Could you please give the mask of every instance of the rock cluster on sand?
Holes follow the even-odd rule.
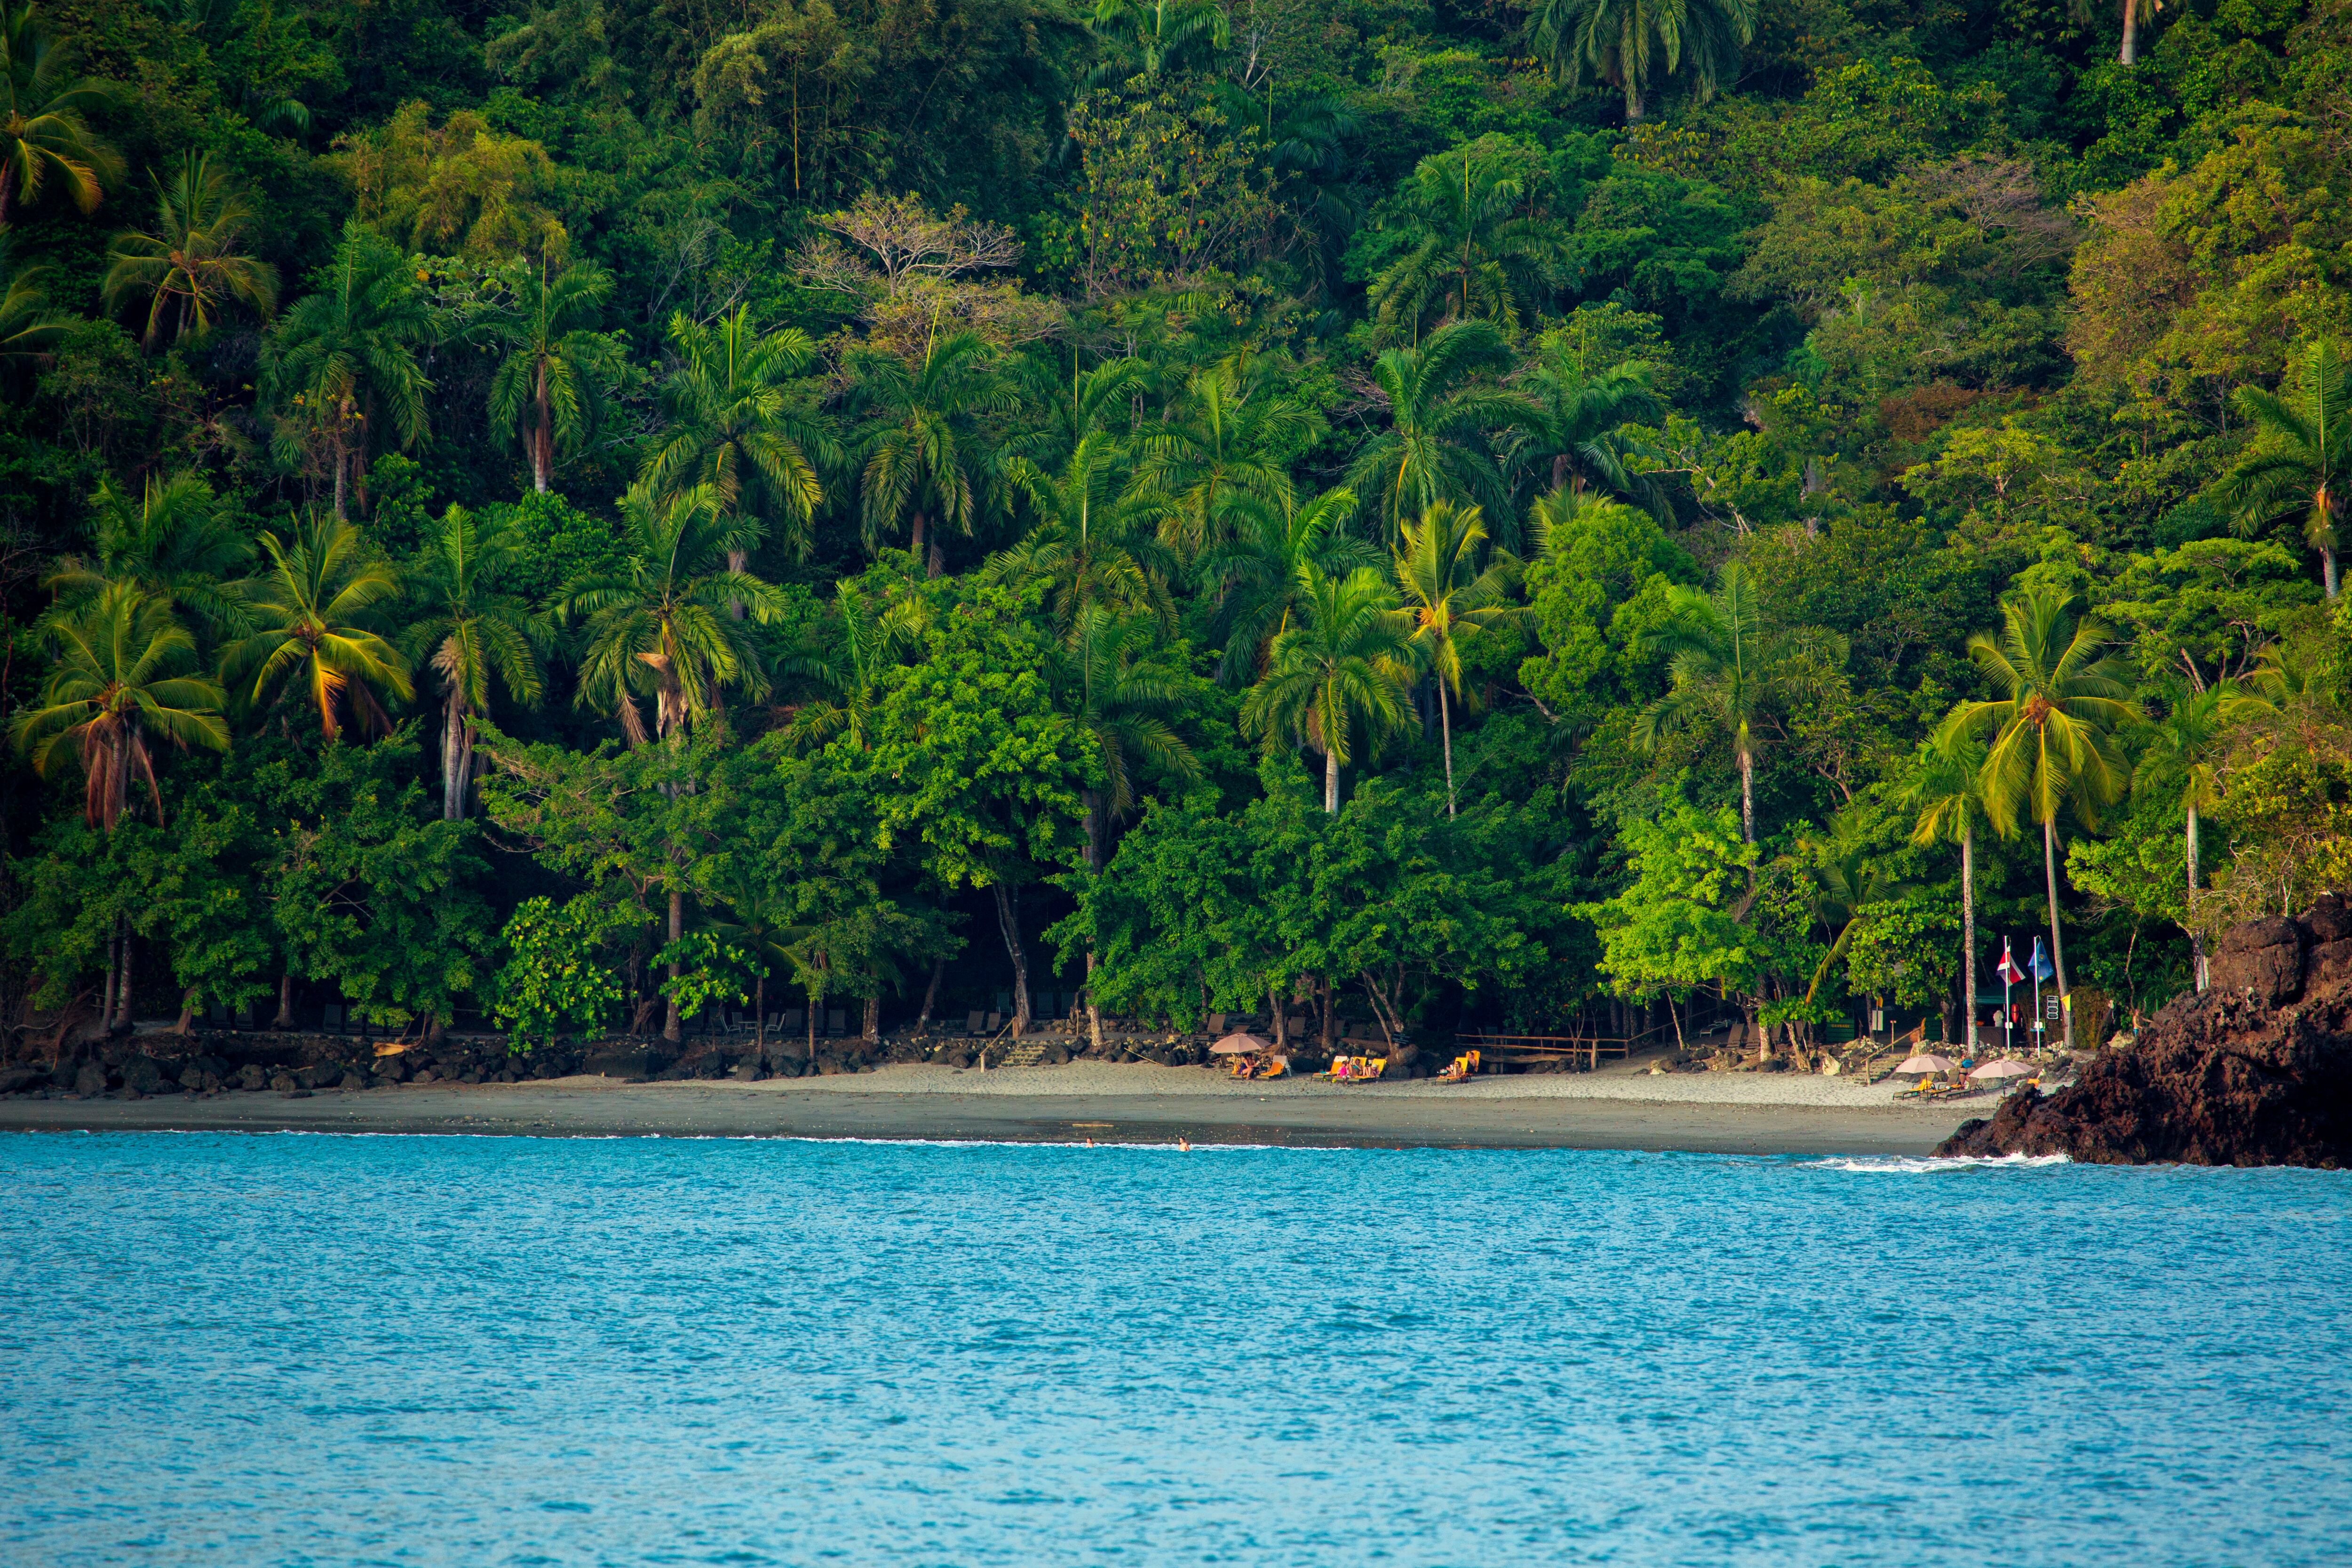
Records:
[[[2226,932],[2211,963],[2210,990],[2177,999],[2154,1016],[2131,1045],[2105,1049],[2084,1068],[2078,1081],[2046,1097],[2024,1089],[2002,1103],[1993,1119],[1968,1121],[1937,1151],[1943,1155],[2064,1154],[2077,1161],[2126,1163],[2166,1162],[2215,1165],[2295,1164],[2333,1168],[2352,1163],[2352,909],[2332,893],[2298,919],[2273,918],[2242,924]]]
[[[378,1089],[404,1081],[509,1082],[559,1077],[580,1069],[580,1052],[541,1049],[509,1054],[503,1041],[444,1040],[435,1045],[414,1045],[399,1054],[378,1056],[373,1043],[345,1037],[201,1030],[186,1036],[152,1034],[74,1047],[58,1058],[0,1065],[0,1093],[94,1098],[110,1094],[130,1099],[243,1089],[302,1094],[323,1090]]]

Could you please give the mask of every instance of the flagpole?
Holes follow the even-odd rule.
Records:
[[[2001,973],[2004,983],[2002,1014],[2004,1035],[2004,1058],[2013,1058],[2013,1007],[2011,995],[2014,968],[2010,939],[2004,934],[2004,946]]]

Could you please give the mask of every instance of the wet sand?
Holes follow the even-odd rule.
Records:
[[[1738,1100],[1697,1075],[1641,1080],[1579,1075],[1446,1086],[1426,1082],[1352,1089],[1305,1081],[1237,1085],[1195,1069],[1098,1068],[1081,1074],[1063,1068],[949,1075],[946,1068],[895,1068],[843,1078],[737,1083],[625,1084],[588,1078],[513,1085],[442,1083],[298,1097],[269,1091],[126,1100],[0,1100],[0,1131],[209,1131],[556,1136],[778,1137],[1026,1142],[1171,1142],[1318,1146],[1627,1149],[1757,1154],[1926,1154],[1969,1117],[1990,1115],[1991,1100],[1924,1108],[1895,1105],[1886,1089],[1788,1103],[1790,1086],[1760,1077]]]

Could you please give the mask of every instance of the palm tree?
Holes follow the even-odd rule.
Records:
[[[156,195],[157,216],[153,232],[126,231],[115,237],[102,290],[108,310],[118,310],[136,296],[148,300],[143,342],[153,347],[169,321],[173,339],[209,331],[228,301],[241,302],[264,318],[275,310],[278,286],[276,268],[247,253],[240,246],[255,216],[250,202],[209,154],[187,153],[168,188],[149,175]]]
[[[1423,666],[1436,678],[1450,816],[1456,813],[1450,729],[1449,690],[1458,696],[1461,690],[1460,642],[1512,622],[1525,613],[1506,602],[1512,577],[1507,563],[1497,561],[1479,569],[1475,559],[1486,536],[1480,510],[1440,502],[1429,508],[1418,523],[1406,526],[1392,568],[1404,607],[1415,625],[1412,636]]]
[[[585,616],[577,702],[614,710],[632,747],[649,739],[635,699],[651,695],[656,703],[656,733],[667,740],[678,737],[687,722],[716,709],[725,688],[739,687],[753,697],[766,691],[766,676],[753,634],[737,612],[745,607],[761,625],[781,619],[787,601],[772,585],[728,563],[748,551],[753,523],[725,506],[713,485],[699,485],[658,500],[649,484],[642,480],[625,495],[619,509],[632,551],[625,573],[576,583],[562,595],[558,614]]]
[[[1126,614],[1149,613],[1166,629],[1175,622],[1168,584],[1177,569],[1174,558],[1160,540],[1159,527],[1168,510],[1166,500],[1145,487],[1121,486],[1122,455],[1109,437],[1097,432],[1082,439],[1058,476],[1048,478],[1024,458],[1013,458],[1005,465],[1008,486],[1027,500],[1038,521],[1018,543],[991,557],[983,572],[990,579],[1011,582],[1045,581],[1056,618],[1066,628],[1087,605],[1101,605]]]
[[[299,452],[303,433],[325,445],[331,473],[333,517],[339,522],[347,519],[347,487],[362,477],[373,432],[387,413],[404,447],[423,435],[425,418],[425,394],[432,389],[415,352],[436,336],[436,322],[404,257],[373,231],[355,220],[347,224],[334,261],[312,291],[281,316],[266,360],[266,384],[292,412],[279,426],[279,455],[289,461]]]
[[[816,632],[821,640],[813,651],[787,655],[779,664],[784,672],[810,679],[835,693],[837,700],[809,702],[794,710],[786,732],[795,744],[819,746],[845,735],[855,748],[863,749],[866,741],[866,729],[876,681],[914,642],[919,625],[919,608],[913,600],[900,597],[877,609],[851,580],[836,580],[831,625]]]
[[[1272,742],[1277,735],[1314,747],[1324,758],[1326,813],[1338,813],[1340,769],[1350,760],[1350,729],[1360,723],[1372,743],[1403,728],[1410,718],[1414,627],[1377,571],[1362,567],[1342,577],[1328,575],[1310,561],[1299,567],[1299,615],[1273,642],[1266,672],[1246,696],[1240,714],[1244,732]]]
[[[1044,359],[1029,358],[1018,371],[1027,384],[1026,400],[1014,399],[1013,406],[1031,410],[1006,445],[1008,454],[1024,457],[1048,472],[1062,466],[1085,436],[1135,423],[1137,404],[1154,378],[1142,359],[1122,356],[1104,360],[1090,369],[1078,370],[1074,353],[1071,375],[1066,384]]]
[[[910,550],[936,577],[944,570],[944,554],[929,532],[932,525],[968,536],[972,532],[985,483],[995,466],[992,430],[995,417],[1011,412],[1017,403],[996,369],[994,351],[983,337],[966,331],[929,344],[921,365],[911,366],[896,355],[877,351],[856,358],[853,405],[863,416],[857,445],[864,460],[862,520],[868,549],[875,547],[883,532],[907,518]]]
[[[2151,751],[2179,773],[2185,818],[2186,924],[2191,942],[2194,981],[2199,992],[2207,988],[2209,978],[2203,931],[2195,915],[2200,889],[2200,812],[2221,799],[2221,783],[2215,763],[2238,720],[2272,706],[2264,698],[2225,679],[2194,691],[2176,694],[2166,714],[2151,733]]]
[[[2103,650],[2110,634],[2096,619],[2074,620],[2073,595],[2038,584],[2003,601],[2004,627],[1999,637],[1977,633],[1968,644],[1971,658],[2001,697],[1960,703],[1944,723],[1945,738],[1992,733],[1979,778],[1988,818],[2005,837],[2017,832],[2021,813],[2042,826],[2054,969],[2063,1007],[2071,1005],[2059,917],[2054,823],[2061,809],[2071,804],[2084,826],[2096,828],[2098,808],[2120,797],[2127,783],[2127,767],[2111,735],[2137,718],[2118,668]]]
[[[1538,411],[1522,426],[1523,437],[1513,456],[1549,464],[1549,489],[1599,488],[1621,497],[1637,497],[1643,484],[1624,465],[1624,454],[1613,433],[1625,423],[1654,416],[1664,407],[1655,390],[1654,368],[1644,361],[1627,362],[1591,374],[1563,361],[1549,361],[1533,368],[1519,384]]]
[[[423,615],[404,632],[401,651],[413,663],[429,663],[443,684],[442,775],[445,821],[463,819],[471,779],[478,716],[487,711],[494,675],[516,701],[535,707],[544,690],[538,656],[551,641],[548,630],[521,597],[497,590],[499,577],[520,563],[522,552],[510,525],[451,505],[413,573],[411,593]]]
[[[37,635],[56,660],[36,706],[19,714],[12,725],[13,739],[43,775],[69,745],[85,771],[85,820],[110,834],[128,806],[128,785],[134,773],[145,779],[159,828],[165,820],[148,738],[221,751],[229,744],[219,685],[193,670],[196,645],[165,603],[145,595],[132,584],[109,584],[76,611],[43,619]],[[110,1029],[130,1024],[130,932],[126,918],[119,918],[110,948],[100,1026]]]
[[[761,334],[749,305],[742,305],[707,326],[680,312],[672,315],[667,339],[680,363],[661,392],[670,427],[641,468],[639,479],[663,502],[699,487],[730,524],[727,571],[740,574],[761,536],[762,510],[782,523],[796,552],[804,556],[811,543],[808,525],[824,496],[818,468],[836,462],[838,454],[820,421],[794,405],[787,386],[814,363],[817,350],[803,332],[789,328]]]
[[[2326,597],[2335,600],[2338,591],[2336,552],[2343,540],[2343,524],[2352,514],[2352,365],[2332,342],[2309,343],[2290,357],[2282,396],[2251,386],[2238,388],[2233,401],[2257,432],[2252,447],[2215,488],[2216,499],[2231,510],[2234,527],[2248,534],[2280,518],[2301,512],[2305,545],[2321,554]]]
[[[616,372],[620,359],[610,342],[595,331],[601,308],[613,290],[613,275],[590,262],[574,262],[551,277],[519,261],[508,268],[504,279],[512,302],[488,321],[486,335],[504,354],[488,390],[488,413],[501,441],[519,435],[530,457],[535,493],[547,493],[558,450],[575,447],[587,432],[598,400],[599,380]]]
[[[1234,509],[1239,523],[1234,538],[1205,554],[1197,564],[1197,575],[1213,592],[1214,605],[1209,627],[1210,639],[1222,649],[1219,674],[1231,686],[1245,685],[1262,674],[1271,642],[1288,627],[1299,608],[1303,567],[1310,563],[1337,577],[1380,563],[1381,552],[1345,530],[1357,507],[1354,492],[1340,487],[1301,505],[1291,500],[1277,507],[1247,497]]]
[[[1485,447],[1488,431],[1518,427],[1533,416],[1532,405],[1514,393],[1476,384],[1479,374],[1507,365],[1510,353],[1492,324],[1474,320],[1449,323],[1416,347],[1391,349],[1377,356],[1371,378],[1390,409],[1391,427],[1368,440],[1349,471],[1348,485],[1370,502],[1390,539],[1406,520],[1440,500],[1469,501],[1491,507],[1506,505],[1501,479]]]
[[[102,198],[104,184],[119,171],[120,159],[111,147],[90,129],[88,116],[115,102],[120,94],[111,85],[72,76],[72,51],[44,27],[32,5],[0,5],[0,89],[6,97],[0,108],[0,231],[7,228],[14,202],[36,200],[48,178],[56,177],[82,213],[93,212]]]
[[[256,546],[235,523],[220,516],[210,484],[198,473],[188,471],[167,477],[149,476],[136,500],[106,476],[90,501],[96,516],[97,559],[94,564],[71,556],[63,558],[46,582],[68,604],[95,596],[108,582],[130,582],[152,600],[194,613],[218,633],[246,629],[246,617],[236,577],[253,558]]]
[[[6,257],[6,234],[0,230],[0,369],[12,385],[21,384],[28,374],[50,363],[56,344],[79,319],[72,314],[51,310],[42,282],[46,269],[36,267],[14,268]]]
[[[1292,496],[1286,459],[1313,442],[1322,426],[1315,413],[1262,384],[1247,382],[1230,363],[1191,378],[1185,399],[1168,419],[1144,428],[1139,483],[1170,498],[1171,505],[1162,530],[1170,543],[1191,557],[1223,541],[1230,531],[1232,503],[1242,496],[1281,505]]]
[[[1918,814],[1909,842],[1922,847],[1939,842],[1956,842],[1960,847],[1963,959],[1960,991],[1964,1044],[1974,1045],[1978,951],[1975,935],[1973,841],[1975,826],[1986,813],[1981,781],[1984,752],[1981,743],[1969,735],[1931,736],[1920,748],[1915,772],[1900,798]]]
[[[1643,119],[1651,89],[1686,66],[1693,96],[1703,100],[1738,73],[1742,47],[1753,38],[1759,5],[1756,0],[1543,0],[1531,12],[1527,33],[1538,55],[1559,79],[1580,86],[1588,72],[1622,89],[1628,122]]]
[[[388,733],[392,724],[374,691],[379,687],[404,700],[414,695],[407,661],[382,634],[386,612],[402,591],[398,577],[348,521],[331,518],[313,521],[285,540],[267,531],[259,539],[269,565],[245,591],[240,601],[257,629],[227,647],[223,659],[223,679],[247,701],[258,703],[272,688],[299,689],[303,704],[316,708],[324,734],[331,741],[341,734],[339,710],[347,695],[363,725]]]
[[[1103,762],[1104,782],[1085,791],[1087,869],[1098,876],[1108,863],[1109,827],[1135,809],[1134,773],[1145,763],[1188,783],[1202,773],[1195,754],[1167,721],[1181,705],[1181,689],[1169,674],[1147,662],[1157,643],[1156,626],[1142,617],[1121,617],[1097,604],[1080,609],[1057,655],[1054,674],[1073,722],[1095,737]],[[1090,1034],[1097,1050],[1101,1045],[1100,1016],[1092,994],[1097,957],[1090,941],[1087,954],[1087,988]]]
[[[1106,85],[1137,75],[1152,77],[1228,47],[1231,38],[1228,19],[1221,7],[1205,0],[1096,0],[1091,30],[1122,48],[1123,58],[1093,72],[1087,86]]]
[[[1652,637],[1653,645],[1668,653],[1672,689],[1643,711],[1633,731],[1636,742],[1653,750],[1668,732],[1707,724],[1730,736],[1741,778],[1743,837],[1749,845],[1756,841],[1754,795],[1755,725],[1774,700],[1808,682],[1808,665],[1843,663],[1844,640],[1812,629],[1780,630],[1769,627],[1740,562],[1725,564],[1713,595],[1679,585],[1671,592],[1668,620]]]
[[[1530,211],[1532,176],[1539,180],[1543,171],[1511,138],[1493,132],[1422,160],[1401,191],[1403,231],[1414,246],[1379,274],[1367,293],[1382,324],[1402,328],[1417,342],[1422,323],[1433,308],[1445,321],[1481,318],[1509,328],[1556,262],[1559,249],[1554,226],[1538,220]]]
[[[144,594],[135,584],[113,582],[73,613],[42,620],[37,636],[56,661],[36,706],[20,713],[12,725],[13,739],[43,775],[70,743],[86,773],[85,817],[90,826],[110,832],[127,807],[128,784],[134,774],[146,780],[159,827],[165,822],[147,737],[224,752],[229,743],[220,685],[193,669],[198,658],[194,640],[174,617],[169,603]]]

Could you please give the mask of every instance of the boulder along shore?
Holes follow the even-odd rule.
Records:
[[[2330,893],[2296,919],[2275,917],[2235,926],[2221,938],[2205,993],[2179,997],[2156,1015],[2128,1045],[2103,1049],[2082,1070],[2076,1082],[2046,1096],[2027,1089],[2005,1100],[1992,1118],[1967,1122],[1936,1152],[1941,1155],[2063,1154],[2078,1161],[2116,1163],[2168,1163],[2241,1166],[2289,1164],[2335,1169],[2352,1164],[2352,907]]]

